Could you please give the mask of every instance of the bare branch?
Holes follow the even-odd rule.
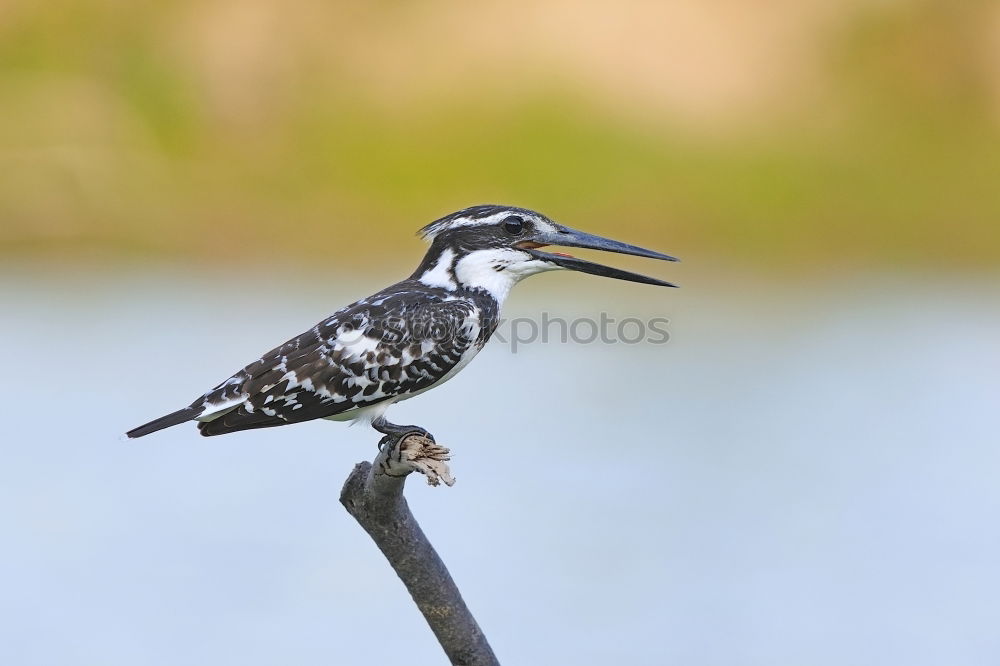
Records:
[[[498,661],[445,566],[410,511],[403,494],[406,476],[415,471],[425,474],[430,485],[438,485],[441,480],[450,487],[454,482],[446,461],[450,459],[448,449],[438,446],[431,439],[412,434],[384,446],[372,464],[365,462],[357,464],[345,483],[339,500],[372,538],[409,591],[452,664],[466,666],[500,666]]]

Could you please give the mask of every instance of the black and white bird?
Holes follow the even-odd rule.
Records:
[[[421,234],[432,245],[412,276],[334,313],[304,333],[271,350],[207,392],[186,407],[131,430],[126,435],[134,439],[193,419],[204,437],[244,430],[286,425],[316,419],[363,420],[388,437],[401,437],[414,432],[430,437],[424,428],[391,424],[383,415],[391,404],[415,396],[454,377],[482,349],[499,324],[501,308],[512,287],[525,277],[546,271],[566,269],[645,284],[673,287],[669,282],[593,263],[562,253],[539,250],[548,245],[594,249],[676,262],[675,257],[571,229],[536,212],[511,206],[478,205],[447,215],[422,228]]]

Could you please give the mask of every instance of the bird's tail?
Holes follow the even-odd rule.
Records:
[[[135,428],[126,433],[128,438],[138,438],[171,426],[177,425],[194,419],[200,415],[201,410],[192,406],[179,410],[156,419],[150,422]]]

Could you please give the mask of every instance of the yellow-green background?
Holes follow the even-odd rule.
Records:
[[[420,258],[419,225],[473,202],[506,202],[540,209],[566,224],[677,254],[681,265],[616,256],[607,261],[682,284],[664,290],[568,272],[531,279],[510,298],[501,327],[477,359],[447,384],[391,408],[390,420],[424,426],[453,452],[454,488],[430,488],[411,478],[406,496],[505,665],[926,666],[1000,664],[997,601],[1000,597],[1000,446],[1000,279],[1000,2],[972,0],[509,0],[505,2],[0,0],[0,441],[0,664],[13,666],[435,664],[444,656],[403,587],[336,498],[352,465],[374,456],[377,432],[319,421],[204,440],[190,423],[127,442],[122,432],[183,406],[264,352],[412,269]],[[668,344],[603,343],[520,337],[545,321],[598,322],[670,320]]]
[[[977,0],[585,2],[280,2],[276,0],[163,2],[6,0],[0,7],[0,258],[158,258],[217,263],[268,259],[320,268],[413,257],[412,231],[432,218],[473,203],[502,202],[537,208],[568,224],[653,245],[688,258],[704,255],[739,266],[808,271],[818,267],[984,268],[1000,261],[1000,4]]]

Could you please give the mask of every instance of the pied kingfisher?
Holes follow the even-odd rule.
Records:
[[[418,426],[397,426],[383,417],[389,405],[419,394],[455,376],[481,350],[499,324],[501,307],[512,286],[529,275],[562,268],[639,283],[673,287],[669,282],[585,261],[564,253],[539,251],[547,245],[587,248],[671,261],[677,259],[654,251],[570,229],[536,212],[510,206],[478,205],[447,215],[425,226],[420,233],[432,245],[412,276],[334,313],[304,333],[271,350],[201,396],[189,406],[127,432],[132,439],[194,419],[202,435],[212,436],[250,429],[284,425],[322,418],[337,420],[363,419],[388,438],[400,438],[412,433],[431,435]]]

